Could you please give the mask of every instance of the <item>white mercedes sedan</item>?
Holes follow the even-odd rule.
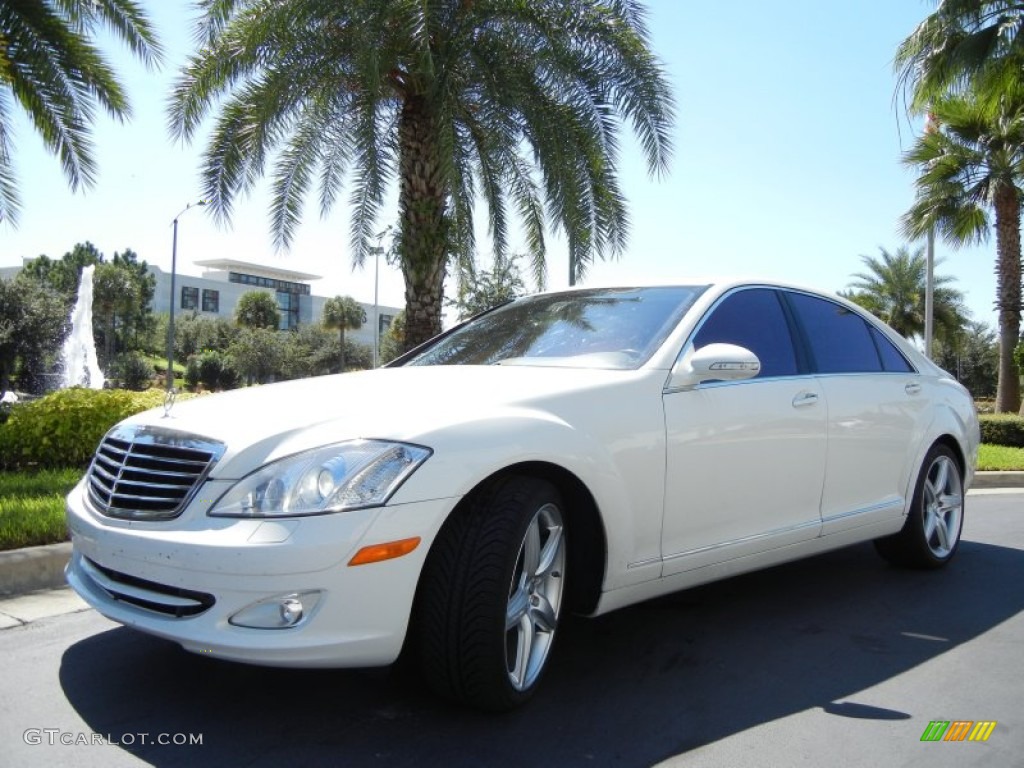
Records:
[[[975,410],[966,390],[890,329],[844,299],[764,281],[567,291],[518,299],[456,327],[383,369],[283,383],[194,399],[132,417],[111,429],[66,505],[75,550],[66,575],[77,592],[106,617],[218,659],[286,667],[387,666],[400,656],[415,660],[437,693],[482,709],[506,710],[528,699],[539,685],[565,612],[596,615],[676,590],[871,539],[892,564],[928,568],[946,565],[957,549],[980,436]]]

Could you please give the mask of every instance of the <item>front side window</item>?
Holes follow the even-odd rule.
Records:
[[[736,345],[747,349],[755,354],[761,362],[760,378],[796,375],[799,369],[790,331],[783,309],[776,291],[764,287],[737,291],[729,295],[715,308],[701,325],[693,340],[693,348],[698,349],[713,343],[724,343]]]
[[[676,286],[648,288],[595,289],[540,295],[516,300],[477,317],[439,338],[427,348],[399,364],[418,365],[488,365],[492,364],[627,369],[639,368],[656,350],[707,286]]]
[[[806,334],[817,372],[825,374],[879,372],[884,369],[868,324],[859,314],[837,303],[821,298],[804,294],[790,293],[788,299]]]

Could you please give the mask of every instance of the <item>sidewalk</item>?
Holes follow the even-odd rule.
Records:
[[[39,619],[88,609],[88,605],[66,586],[63,572],[71,553],[70,541],[57,544],[0,552],[0,630],[23,625]],[[1024,472],[979,472],[969,493],[992,493],[1024,491]]]

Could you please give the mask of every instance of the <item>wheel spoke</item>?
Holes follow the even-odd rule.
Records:
[[[937,534],[939,547],[944,552],[948,551],[950,547],[948,524],[946,518],[940,514],[936,514],[931,517],[934,521],[934,532]]]
[[[530,618],[524,614],[517,627],[510,630],[516,632],[514,658],[509,673],[511,679],[514,685],[521,687],[526,679],[534,642],[534,629]]]
[[[537,576],[547,576],[556,564],[563,542],[563,530],[561,526],[550,526],[548,529],[548,537],[540,554],[538,568],[535,574]]]
[[[949,463],[946,461],[939,461],[936,466],[937,470],[934,482],[929,484],[932,497],[937,498],[943,492],[948,490],[949,476]]]
[[[939,497],[938,501],[939,509],[944,512],[959,510],[963,504],[963,497],[959,494],[946,494]]]
[[[523,543],[522,556],[523,575],[527,581],[531,579],[537,574],[540,561],[541,543],[540,521],[537,515],[531,522],[528,528]]]
[[[539,631],[551,632],[555,629],[557,622],[557,616],[554,608],[546,597],[538,594],[533,596],[531,603],[530,612],[531,619]]]
[[[510,630],[521,622],[524,617],[528,614],[530,608],[529,595],[528,590],[520,586],[513,594],[510,598],[507,608],[506,615],[506,631]]]
[[[925,540],[930,542],[937,526],[937,516],[933,506],[929,505],[925,508],[924,528]]]

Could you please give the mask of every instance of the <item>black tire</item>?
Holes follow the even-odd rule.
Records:
[[[874,544],[880,555],[894,565],[924,569],[935,569],[946,565],[953,557],[959,545],[964,515],[963,476],[959,461],[953,451],[945,445],[937,444],[931,448],[922,465],[907,519],[902,530],[895,535],[875,540]]]
[[[426,683],[442,697],[488,711],[505,711],[525,702],[536,691],[550,656],[565,591],[566,535],[561,497],[554,485],[542,479],[525,476],[509,476],[497,479],[473,494],[445,523],[424,566],[414,615],[417,655]]]

